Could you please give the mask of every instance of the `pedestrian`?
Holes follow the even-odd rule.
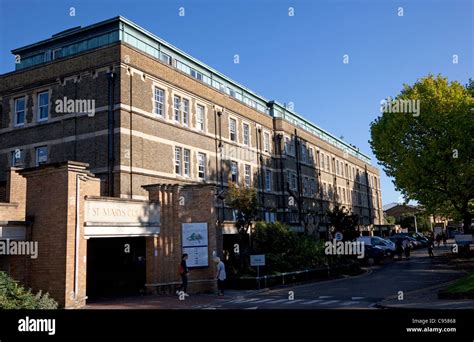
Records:
[[[438,233],[436,236],[436,242],[438,247],[440,247],[441,237],[440,233],[439,235]]]
[[[218,295],[220,296],[224,296],[224,286],[226,278],[226,274],[225,267],[224,263],[221,261],[219,257],[214,258],[217,265],[216,266],[216,276],[218,287]]]
[[[405,256],[407,260],[409,259],[410,255],[410,248],[409,243],[407,239],[405,239],[404,242],[405,243],[404,250]]]
[[[430,238],[428,242],[428,249],[429,257],[432,258],[434,257],[433,250],[434,244],[432,238]]]
[[[398,256],[398,257],[401,261],[402,258],[403,248],[401,239],[397,239],[395,244],[396,246],[396,252]]]
[[[442,239],[444,247],[446,247],[447,239],[447,237],[445,233],[443,231],[442,238]]]
[[[182,255],[182,258],[181,262],[179,266],[179,275],[180,273],[182,283],[176,292],[177,295],[180,295],[182,290],[184,292],[184,296],[190,296],[187,292],[189,270],[187,266],[188,253],[187,255],[186,253]]]

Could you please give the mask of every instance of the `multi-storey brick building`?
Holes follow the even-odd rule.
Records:
[[[101,179],[101,195],[144,200],[149,195],[142,185],[162,183],[211,183],[224,190],[230,181],[255,186],[259,194],[261,217],[270,220],[278,219],[287,222],[297,229],[305,227],[326,236],[325,210],[338,201],[360,216],[360,225],[380,224],[383,218],[379,170],[370,164],[370,159],[353,146],[335,137],[279,103],[265,99],[126,19],[118,17],[89,26],[74,28],[54,35],[50,38],[12,51],[16,58],[16,70],[0,76],[0,181],[6,181],[7,174],[3,170],[10,166],[25,167],[71,160],[89,163],[91,172]],[[233,211],[226,207],[222,211],[222,221],[232,221]]]

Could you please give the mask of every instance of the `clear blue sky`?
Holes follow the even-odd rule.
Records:
[[[330,132],[359,147],[376,162],[368,143],[370,122],[377,117],[381,99],[396,95],[405,83],[411,84],[418,78],[431,73],[438,73],[465,84],[473,74],[473,0],[448,0],[444,1],[424,0],[396,1],[387,0],[277,1],[242,0],[238,1],[176,0],[163,1],[123,0],[100,1],[0,0],[0,74],[13,70],[15,62],[9,50],[47,38],[53,34],[74,26],[83,26],[119,15],[126,17],[230,77],[269,99],[294,103],[296,111]],[[389,178],[382,174],[382,192],[384,204],[398,200],[399,196]],[[452,54],[459,55],[459,64],[452,64]],[[343,54],[349,54],[349,64],[343,64]],[[180,6],[185,8],[185,17],[178,16]],[[233,64],[235,54],[240,55],[240,64]],[[69,15],[69,7],[75,7],[75,17]],[[288,7],[294,7],[294,17],[288,15]],[[398,7],[403,7],[404,16],[398,16]]]

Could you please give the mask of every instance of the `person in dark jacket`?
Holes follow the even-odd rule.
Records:
[[[188,253],[187,255],[186,253],[182,255],[182,259],[179,268],[179,273],[181,277],[182,283],[181,285],[176,292],[177,295],[181,295],[180,294],[182,290],[184,292],[184,296],[189,296],[187,293],[188,278],[189,272],[187,265]]]
[[[428,250],[429,256],[430,258],[434,257],[433,249],[434,247],[433,239],[431,238],[430,237],[428,244]]]

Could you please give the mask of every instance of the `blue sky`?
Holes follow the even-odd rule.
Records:
[[[293,102],[295,110],[321,127],[357,146],[377,163],[368,143],[370,138],[369,125],[379,114],[380,99],[398,94],[404,82],[411,84],[428,73],[441,74],[465,84],[473,74],[473,2],[469,0],[412,0],[408,1],[374,0],[291,1],[249,0],[234,1],[180,0],[159,1],[125,0],[104,1],[0,0],[0,73],[12,71],[15,63],[9,50],[49,37],[53,34],[74,26],[83,26],[119,15],[124,16],[265,97],[284,103]],[[381,172],[383,204],[398,201],[399,197],[391,181]],[[240,64],[234,64],[234,54],[239,54]],[[349,55],[349,64],[342,63],[344,54]],[[453,54],[458,55],[458,64],[453,64]],[[179,7],[184,7],[185,15],[179,16]],[[294,8],[294,16],[288,16],[290,6]],[[71,7],[75,7],[75,16],[69,16]],[[403,16],[399,16],[399,7],[403,7]]]

